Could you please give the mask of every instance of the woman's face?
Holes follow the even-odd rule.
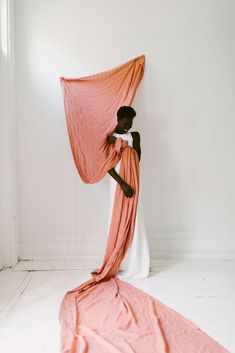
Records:
[[[133,118],[125,117],[124,117],[119,120],[121,121],[118,121],[118,128],[119,130],[124,132],[125,134],[132,126],[133,122]]]

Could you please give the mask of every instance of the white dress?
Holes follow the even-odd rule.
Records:
[[[138,204],[137,208],[135,228],[132,241],[120,265],[118,276],[121,280],[123,278],[135,279],[139,279],[148,277],[149,273],[150,265],[150,256],[148,242],[145,228],[144,224],[144,220],[142,211],[141,194],[141,177],[140,182]],[[110,225],[113,206],[115,193],[117,184],[117,182],[110,174],[110,203],[108,225],[108,230]],[[127,140],[129,146],[133,147],[133,140],[131,132],[128,132],[124,134],[113,133],[113,136],[117,137],[121,137],[123,140]],[[115,166],[116,173],[119,173],[120,166],[121,160]]]

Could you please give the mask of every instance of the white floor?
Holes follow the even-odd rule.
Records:
[[[9,353],[37,353],[41,352],[52,353],[59,353],[59,343],[60,329],[58,319],[58,312],[60,303],[65,292],[90,278],[90,269],[78,270],[59,270],[58,262],[54,267],[45,263],[34,267],[44,269],[27,271],[27,267],[32,269],[29,263],[20,263],[13,269],[0,270],[0,352]],[[235,353],[235,260],[161,260],[153,267],[149,278],[144,280],[128,281],[157,298],[167,305],[178,311],[196,324],[209,335],[219,342],[232,353]]]

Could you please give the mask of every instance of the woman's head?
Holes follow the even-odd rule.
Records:
[[[119,108],[117,112],[117,116],[118,126],[117,126],[119,131],[126,132],[131,128],[133,123],[133,119],[136,115],[136,113],[134,109],[130,106],[123,106]]]

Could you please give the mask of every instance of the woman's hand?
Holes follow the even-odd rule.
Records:
[[[134,193],[134,189],[129,185],[125,182],[122,182],[120,185],[123,191],[127,197],[132,197]]]
[[[117,138],[116,137],[112,135],[108,135],[107,137],[107,141],[110,143],[115,143],[115,142]]]

